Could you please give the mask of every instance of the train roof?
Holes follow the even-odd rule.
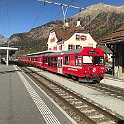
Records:
[[[36,55],[37,56],[46,54],[50,53],[54,53],[56,51],[41,51],[43,52],[38,52],[25,55],[27,56],[31,56],[34,55],[32,56]]]
[[[45,54],[44,56],[49,56],[54,55],[52,56],[56,55],[69,54],[79,53],[84,49],[74,49],[76,50],[71,50],[58,52],[50,53]]]

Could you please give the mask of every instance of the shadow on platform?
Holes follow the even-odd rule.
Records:
[[[10,70],[8,71],[3,71],[1,72],[0,70],[0,74],[5,74],[10,73],[14,73],[18,71],[21,71],[19,70]]]

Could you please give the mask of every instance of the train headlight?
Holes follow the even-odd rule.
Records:
[[[104,74],[104,71],[100,71],[101,74]]]
[[[87,71],[85,69],[84,74],[87,74]]]
[[[106,68],[102,67],[100,68],[104,70]]]

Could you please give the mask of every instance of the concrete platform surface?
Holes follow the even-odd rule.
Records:
[[[0,64],[0,124],[70,124],[77,123],[72,119],[57,106],[51,99],[30,80],[25,74],[21,72],[17,66],[8,66]]]

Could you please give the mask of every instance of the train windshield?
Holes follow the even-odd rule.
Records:
[[[93,56],[95,57],[91,56],[83,56],[83,64],[88,64],[92,65],[90,64],[95,65],[104,65],[104,57],[102,56]]]
[[[93,57],[91,56],[83,56],[83,64],[93,64]]]
[[[95,65],[104,65],[104,57],[102,56],[94,56],[93,63]]]

